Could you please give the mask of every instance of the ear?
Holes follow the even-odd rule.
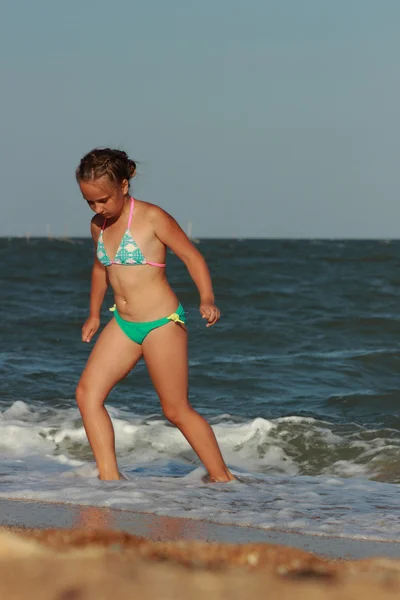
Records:
[[[124,179],[122,182],[121,187],[123,195],[127,195],[129,191],[129,183],[127,179]]]

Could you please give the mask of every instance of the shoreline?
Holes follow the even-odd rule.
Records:
[[[196,541],[235,544],[263,543],[290,547],[306,551],[330,559],[360,559],[376,557],[400,558],[400,542],[376,541],[312,535],[272,530],[264,530],[251,527],[216,523],[196,519],[166,516],[110,508],[85,505],[56,503],[32,500],[8,499],[0,499],[0,526],[14,530],[23,529],[78,529],[82,531],[120,531],[154,541],[168,542],[173,541]]]

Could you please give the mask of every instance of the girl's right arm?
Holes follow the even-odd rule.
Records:
[[[99,261],[96,254],[95,255],[94,262],[92,270],[90,300],[90,310],[89,317],[84,324],[82,328],[82,341],[89,343],[99,328],[100,324],[100,311],[108,286],[108,279],[106,269]],[[97,243],[100,229],[96,223],[96,217],[94,217],[91,224],[91,232],[95,247],[95,253],[97,249]]]

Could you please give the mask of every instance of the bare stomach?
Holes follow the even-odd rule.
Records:
[[[179,301],[166,279],[165,270],[157,267],[145,266],[130,267],[113,265],[108,271],[109,280],[114,292],[114,297],[118,312],[123,319],[135,322],[153,321],[167,316],[176,311]]]

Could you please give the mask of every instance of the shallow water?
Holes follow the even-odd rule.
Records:
[[[87,311],[92,250],[90,240],[75,241],[0,239],[2,259],[1,292],[5,314],[1,329],[0,376],[0,496],[57,500],[102,505],[290,531],[371,539],[400,540],[400,412],[399,408],[400,326],[400,242],[202,240],[199,247],[209,261],[222,318],[217,327],[207,330],[198,315],[196,291],[185,270],[173,255],[168,256],[168,275],[188,313],[190,336],[190,396],[192,404],[211,421],[229,466],[247,482],[224,485],[205,485],[200,477],[205,473],[181,433],[165,421],[142,363],[111,394],[108,405],[115,425],[118,457],[127,481],[114,483],[99,482],[74,399],[74,389],[90,349],[80,341],[80,328]],[[104,306],[103,324],[110,318],[107,308],[113,303],[110,295]]]

